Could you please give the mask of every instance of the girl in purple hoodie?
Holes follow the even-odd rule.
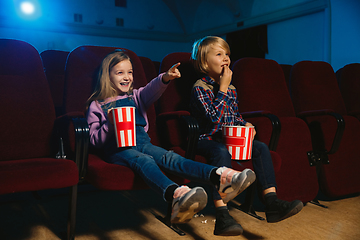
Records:
[[[106,162],[122,165],[130,168],[141,176],[150,187],[163,196],[164,200],[172,203],[171,223],[184,223],[190,221],[193,215],[203,209],[207,203],[207,195],[203,188],[197,187],[191,189],[187,186],[179,186],[168,178],[161,170],[195,181],[207,183],[216,186],[226,203],[248,187],[256,179],[253,170],[247,169],[241,172],[225,167],[216,167],[189,160],[171,151],[166,150],[151,144],[147,133],[148,123],[146,112],[147,108],[157,100],[165,90],[170,81],[181,76],[178,67],[180,63],[176,64],[167,71],[155,78],[144,87],[133,89],[133,70],[131,59],[123,51],[115,51],[106,56],[102,62],[99,72],[97,86],[94,92],[88,100],[86,117],[90,128],[90,143],[95,147],[104,149]],[[135,107],[136,137],[136,146],[130,147],[116,147],[115,133],[110,110],[114,108],[128,106]]]

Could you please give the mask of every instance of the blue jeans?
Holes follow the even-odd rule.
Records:
[[[166,189],[170,186],[177,184],[170,180],[161,170],[183,177],[189,180],[203,183],[212,184],[210,180],[210,174],[216,167],[187,159],[175,153],[153,145],[150,143],[150,139],[147,133],[145,132],[143,127],[137,126],[136,131],[137,136],[136,139],[137,142],[135,147],[122,148],[118,148],[114,145],[115,141],[109,141],[109,144],[106,150],[107,156],[107,161],[111,163],[125,166],[130,168],[141,176],[149,186],[165,198]]]
[[[257,180],[262,190],[272,187],[276,187],[276,183],[274,170],[270,152],[266,144],[260,141],[254,140],[253,144],[252,157],[252,162],[254,170],[256,174]],[[207,159],[207,163],[211,165],[219,167],[224,166],[231,168],[231,156],[225,145],[221,142],[213,140],[207,140],[203,139],[198,142],[197,153],[203,156]],[[221,198],[217,191],[214,190],[213,196],[215,200],[220,200]]]

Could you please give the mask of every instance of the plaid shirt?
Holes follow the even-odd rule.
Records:
[[[215,133],[221,133],[222,127],[224,125],[245,125],[246,121],[242,117],[238,110],[237,93],[235,87],[231,85],[229,87],[226,94],[220,91],[219,90],[219,84],[207,76],[196,82],[192,90],[191,108],[193,116],[199,121],[200,131],[200,135],[199,139],[205,139],[212,140]]]

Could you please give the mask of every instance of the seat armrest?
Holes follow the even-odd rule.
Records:
[[[275,115],[268,111],[253,111],[251,112],[242,112],[241,114],[243,118],[253,118],[264,117],[268,118],[271,122],[272,127],[272,131],[270,139],[269,146],[268,146],[271,151],[276,151],[280,135],[281,129],[281,124],[279,118]]]
[[[332,154],[336,152],[338,150],[342,137],[345,127],[345,123],[344,119],[342,115],[334,112],[333,110],[329,109],[321,109],[323,110],[307,111],[301,112],[297,114],[298,117],[302,119],[308,124],[308,121],[306,120],[308,117],[325,116],[327,115],[332,117],[336,120],[337,124],[337,127],[334,139],[330,150],[329,151],[325,150],[327,154]]]
[[[329,115],[330,113],[334,113],[334,111],[330,109],[322,109],[320,110],[304,111],[297,114],[297,117],[302,118],[310,117],[315,116],[320,116]]]
[[[199,136],[199,126],[197,120],[193,117],[189,115],[191,114],[187,111],[175,111],[171,112],[168,112],[162,113],[158,115],[156,120],[157,128],[161,130],[161,127],[165,126],[167,121],[172,120],[178,121],[181,126],[184,126],[180,129],[186,129],[186,140],[187,138],[185,153],[185,157],[189,159],[194,159],[198,140]],[[164,141],[164,139],[161,140]]]
[[[358,118],[360,121],[360,110],[358,110],[354,111],[348,112],[348,115]]]
[[[79,176],[82,180],[85,176],[87,171],[87,167],[89,144],[89,128],[88,124],[86,120],[83,116],[83,114],[66,114],[57,118],[55,122],[55,126],[56,138],[59,143],[59,149],[56,158],[66,158],[74,160],[78,167],[79,171]]]

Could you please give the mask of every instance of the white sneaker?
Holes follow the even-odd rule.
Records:
[[[208,197],[205,191],[202,187],[196,187],[192,189],[187,186],[180,186],[175,190],[172,205],[171,223],[186,223],[190,221],[195,214],[203,209],[207,205],[207,201]]]
[[[225,167],[221,167],[216,170],[216,174],[220,175],[220,186],[218,190],[220,193],[224,193],[227,195],[223,198],[223,202],[226,203],[233,199],[234,198],[248,187],[255,181],[256,177],[255,173],[250,169],[246,169],[241,172]]]

